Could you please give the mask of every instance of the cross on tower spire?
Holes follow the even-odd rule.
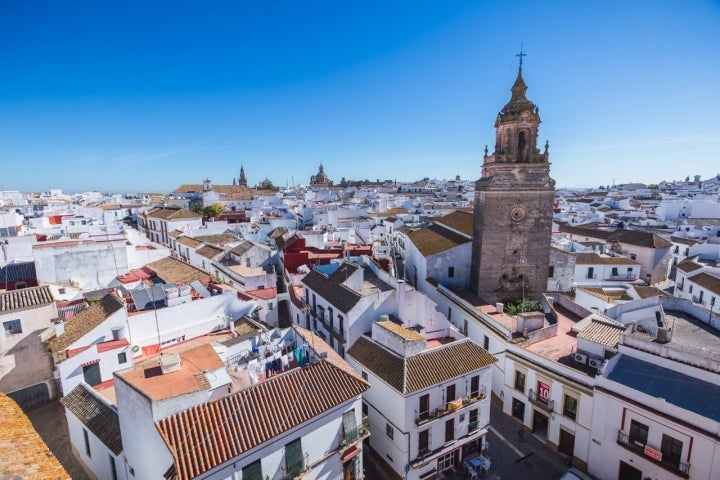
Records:
[[[521,41],[520,53],[516,54],[517,57],[519,57],[519,70],[521,71],[522,69],[523,57],[527,55],[522,52],[523,45]]]

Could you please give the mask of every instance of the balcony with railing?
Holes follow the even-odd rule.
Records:
[[[293,462],[281,467],[283,476],[282,475],[283,480],[292,480],[296,479],[301,478],[303,474],[307,473],[310,468],[309,458],[309,454],[307,452],[303,452],[302,457]]]
[[[422,425],[437,419],[464,409],[469,407],[479,402],[486,400],[487,396],[485,387],[483,386],[479,391],[446,403],[439,408],[431,409],[424,412],[415,412],[416,416],[415,421],[416,425]]]
[[[629,434],[619,429],[617,437],[617,444],[632,452],[636,453],[645,459],[676,475],[685,478],[689,478],[689,472],[691,464],[683,462],[678,460],[668,459],[663,456],[662,452],[645,444],[635,441],[631,441]]]
[[[331,319],[328,318],[328,315],[323,312],[319,313],[311,310],[310,312],[311,316],[320,322],[323,326],[326,331],[337,340],[341,342],[344,341],[344,331],[335,328]]]
[[[535,390],[531,388],[528,393],[528,398],[531,403],[549,412],[553,412],[554,408],[554,400],[547,400],[539,396]]]

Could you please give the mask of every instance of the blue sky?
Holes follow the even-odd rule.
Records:
[[[0,189],[85,191],[168,192],[183,183],[199,183],[206,177],[220,184],[230,184],[243,164],[252,185],[267,177],[277,185],[306,184],[322,162],[331,180],[360,179],[479,178],[484,145],[493,146],[495,115],[508,100],[517,69],[517,53],[522,41],[525,54],[523,71],[530,99],[539,105],[542,119],[538,144],[550,141],[551,174],[561,187],[682,179],[698,174],[706,179],[720,172],[720,3],[715,1],[433,1],[266,1],[204,2],[2,2],[0,12]]]

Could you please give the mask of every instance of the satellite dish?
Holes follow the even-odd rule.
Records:
[[[134,345],[131,350],[132,350],[133,353],[137,353],[139,351],[140,347],[138,345]]]

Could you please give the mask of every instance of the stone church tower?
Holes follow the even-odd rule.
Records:
[[[525,97],[527,87],[523,79],[521,62],[510,100],[499,113],[495,122],[496,142],[493,154],[489,155],[486,146],[481,178],[475,184],[473,241],[470,291],[489,303],[526,299],[539,300],[547,287],[555,181],[549,175],[548,146],[547,141],[543,153],[537,147],[538,128],[541,121],[538,107]]]
[[[247,188],[247,181],[244,169],[244,166],[241,165],[240,174],[238,182],[238,185],[242,187]]]

